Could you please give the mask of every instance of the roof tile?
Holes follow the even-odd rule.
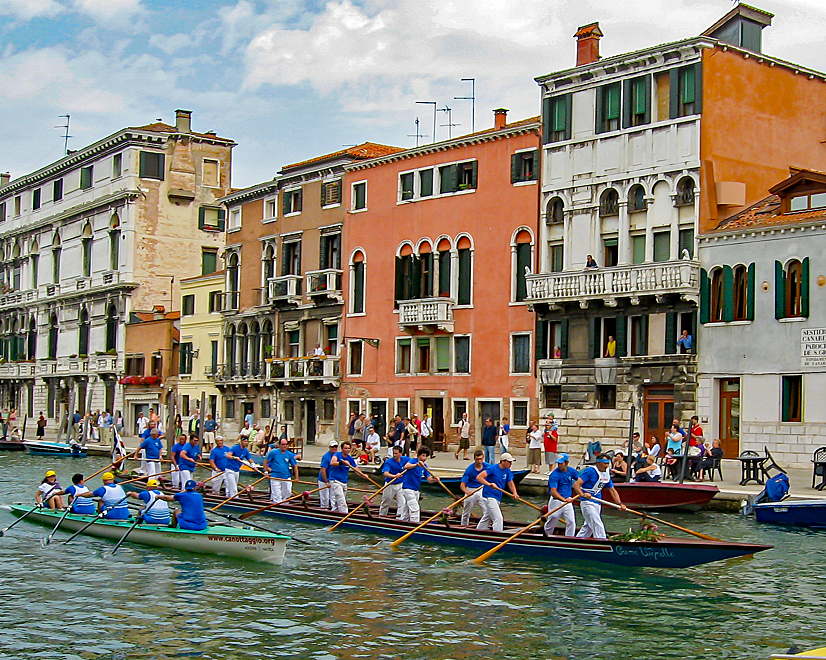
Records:
[[[370,142],[364,143],[335,152],[326,154],[303,161],[283,166],[281,171],[284,172],[324,161],[349,155],[356,160],[364,160],[396,153],[404,150],[402,148]]]

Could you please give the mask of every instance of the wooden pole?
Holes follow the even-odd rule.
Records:
[[[646,519],[646,518],[665,525],[706,540],[725,543],[722,539],[703,534],[674,524],[659,518],[626,507],[626,511],[630,513]],[[621,506],[601,498],[593,497],[591,499],[607,505],[612,508],[621,509]]]
[[[200,401],[199,414],[198,431],[198,435],[199,445],[202,449],[203,447],[204,425],[205,421],[206,393],[202,391]]]
[[[333,531],[346,520],[367,504],[377,495],[382,492],[385,488],[393,483],[397,479],[403,475],[403,472],[394,476],[390,481],[386,483],[371,495],[369,496],[365,496],[365,500],[348,513],[334,525],[329,531]]]
[[[690,421],[687,434],[683,446],[683,452],[680,476],[680,485],[684,482],[686,475],[689,457],[690,440],[693,429],[693,421]]]
[[[311,494],[331,487],[326,485],[324,486],[310,491],[306,491],[292,496],[286,499],[276,503],[273,503],[245,513],[240,516],[240,520],[245,520],[250,517],[257,514],[276,507],[291,501],[302,497],[306,494]]]
[[[412,530],[402,536],[391,543],[391,548],[395,548],[400,544],[419,530],[436,519],[444,513],[444,508],[443,510],[438,512],[430,518],[419,525]],[[482,488],[484,487],[482,486],[466,494],[452,503],[448,505],[445,509],[451,509],[470,496]]]
[[[635,422],[635,414],[636,410],[634,405],[632,405],[630,411],[630,420],[628,442],[628,450],[626,454],[627,465],[626,476],[626,482],[631,482],[631,462],[633,451],[633,437]]]
[[[215,511],[222,506],[227,503],[244,493],[247,492],[260,482],[269,478],[265,476],[246,487],[241,489],[235,495],[228,498],[210,509],[211,511]]]

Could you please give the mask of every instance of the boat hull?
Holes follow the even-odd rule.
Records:
[[[25,443],[22,441],[7,441],[0,440],[0,450],[11,451],[21,451],[25,450]]]
[[[129,535],[127,542],[143,545],[177,550],[199,554],[217,555],[265,562],[279,566],[284,559],[288,537],[280,535],[220,525],[198,531],[148,525],[138,525]],[[88,535],[118,541],[133,524],[134,520],[120,521],[102,520],[96,522],[82,533]],[[91,521],[93,516],[68,514],[59,527],[66,532],[76,532]],[[27,516],[27,520],[41,524],[53,526],[64,512],[48,510],[40,510]],[[12,505],[12,514],[21,516],[32,510],[30,506]]]
[[[29,454],[37,456],[65,457],[76,458],[86,458],[88,453],[84,450],[73,451],[71,445],[66,443],[48,442],[34,442],[28,441],[23,443]]]
[[[694,511],[699,511],[709,503],[719,491],[718,486],[711,484],[685,484],[664,482],[642,483],[614,483],[623,503],[633,509],[644,509]]]
[[[758,504],[753,507],[757,522],[781,525],[816,527],[826,528],[826,498],[817,500],[791,500]]]

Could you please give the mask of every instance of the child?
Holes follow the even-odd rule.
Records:
[[[667,467],[669,475],[669,478],[674,479],[676,474],[677,466],[678,461],[674,454],[674,450],[670,447],[666,452],[665,459],[665,463]]]

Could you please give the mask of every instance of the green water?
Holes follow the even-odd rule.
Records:
[[[669,519],[726,539],[773,544],[776,548],[753,558],[680,571],[615,569],[583,564],[552,565],[497,555],[483,568],[467,563],[475,553],[408,542],[396,553],[386,538],[260,518],[259,522],[311,541],[311,546],[291,544],[281,568],[126,545],[112,558],[113,542],[83,537],[63,547],[61,531],[45,549],[39,542],[50,530],[24,521],[0,539],[4,570],[0,571],[0,658],[88,659],[95,658],[293,658],[298,659],[375,658],[400,659],[531,658],[604,659],[693,658],[762,659],[795,643],[802,648],[826,645],[825,584],[826,534],[765,527],[733,514],[668,515]],[[106,463],[100,458],[57,460],[0,452],[0,504],[30,499],[46,469],[55,468],[64,487],[75,470],[91,472]],[[5,527],[14,520],[7,508],[0,508],[0,526]],[[608,518],[608,528],[628,527],[627,518]],[[424,508],[437,507],[442,500],[427,494]]]

